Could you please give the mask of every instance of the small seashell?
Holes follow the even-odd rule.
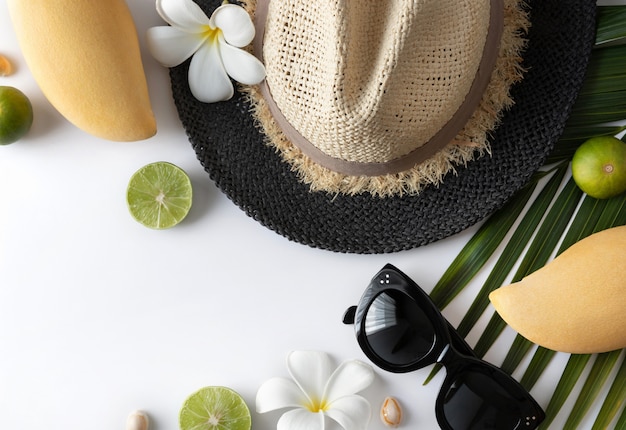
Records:
[[[10,62],[7,58],[0,54],[0,77],[7,76],[9,76],[12,72],[12,66]]]
[[[395,428],[399,426],[402,420],[402,410],[399,403],[395,398],[391,397],[387,397],[384,401],[381,408],[380,413],[380,417],[383,423],[389,427]]]
[[[140,411],[133,411],[128,417],[126,423],[126,430],[148,430],[149,423],[148,416],[144,413]]]

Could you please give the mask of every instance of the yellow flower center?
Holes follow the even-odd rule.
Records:
[[[214,28],[206,24],[205,29],[202,33],[201,32],[203,38],[207,40],[210,43],[217,43],[219,35],[223,32],[222,31],[218,26]]]
[[[323,412],[327,410],[328,409],[328,405],[325,399],[320,400],[318,399],[311,399],[310,403],[306,405],[306,407],[309,411],[314,413]]]

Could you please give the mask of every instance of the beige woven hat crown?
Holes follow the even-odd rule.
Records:
[[[527,20],[517,0],[315,0],[272,1],[258,0],[254,11],[257,23],[256,54],[264,60],[267,77],[259,92],[251,90],[257,117],[270,141],[297,170],[313,190],[347,193],[368,192],[379,195],[419,192],[425,184],[439,183],[448,171],[488,150],[487,133],[497,125],[500,112],[510,104],[508,89],[521,75],[518,52],[523,48],[522,30],[526,30]]]
[[[285,136],[268,107],[268,102],[257,86],[238,86],[232,99],[217,103],[204,103],[195,98],[189,87],[190,60],[170,70],[172,93],[180,119],[199,161],[211,179],[224,194],[255,221],[290,240],[320,249],[351,253],[388,253],[419,247],[456,234],[504,208],[505,204],[532,180],[533,175],[546,161],[562,134],[584,80],[596,33],[596,0],[521,0],[519,6],[514,0],[503,0],[503,30],[495,66],[483,97],[471,118],[450,144],[421,164],[400,173],[375,176],[339,174],[323,167],[306,155]],[[447,174],[437,186],[413,186],[412,178],[426,175],[430,166],[455,154],[473,151],[472,145],[456,144],[457,139],[479,143],[480,135],[489,137],[489,155],[475,159]],[[391,0],[334,0],[350,7],[371,7],[382,2],[389,7]],[[507,83],[518,78],[520,64],[527,68],[521,81],[510,88],[516,104],[498,114],[494,114],[510,103]],[[261,21],[256,37],[260,39],[264,35],[261,14],[256,11],[256,0],[245,0],[245,6],[253,18]],[[222,0],[194,0],[208,16],[222,4]],[[309,192],[310,188],[320,189],[328,175],[342,178],[327,182],[346,192]],[[297,64],[316,64],[312,55],[303,59],[293,57],[293,73],[298,72]],[[335,7],[316,0],[310,0],[299,20],[307,18],[308,7]],[[435,8],[439,3],[456,7],[476,0],[460,0],[452,6],[444,0],[428,3]],[[401,196],[377,197],[391,189],[406,193]],[[499,123],[489,133],[481,121],[486,124]],[[533,24],[526,32],[525,12]],[[275,2],[293,3],[299,0],[271,0]],[[398,21],[387,17],[389,25]],[[353,196],[353,188],[363,191]],[[450,24],[441,20],[444,29]],[[278,90],[268,85],[268,91]],[[414,76],[421,76],[417,68]],[[484,130],[472,134],[470,130]]]

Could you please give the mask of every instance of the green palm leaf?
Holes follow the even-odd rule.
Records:
[[[575,127],[580,131],[586,128],[592,128],[604,123],[623,120],[626,116],[626,45],[618,45],[594,50],[591,57],[586,77],[576,102],[566,125],[566,130],[570,125]]]
[[[623,357],[620,368],[608,393],[604,403],[592,428],[592,430],[599,430],[608,428],[611,422],[626,402],[626,358]],[[615,428],[625,428],[626,426],[618,427]],[[626,415],[626,410],[623,411]]]
[[[546,210],[556,194],[566,172],[567,165],[563,164],[555,170],[554,175],[536,198],[511,237],[487,279],[467,313],[460,323],[457,329],[461,335],[465,337],[469,333],[488,306],[489,302],[488,296],[490,292],[501,286],[519,258],[541,220]]]
[[[521,262],[519,267],[512,281],[517,281],[542,267],[547,263],[577,207],[581,197],[582,193],[575,183],[570,179],[555,201]],[[487,327],[479,339],[474,349],[479,357],[483,357],[506,326],[505,322],[500,318],[498,314],[494,314]]]
[[[599,200],[585,196],[556,254],[557,256],[578,241],[593,233],[614,226],[624,202],[622,199]],[[539,348],[536,353],[521,381],[526,388],[530,389],[547,366],[555,353]],[[519,336],[510,353],[511,357],[507,356],[502,366],[506,370],[512,373],[532,345]]]
[[[485,222],[455,260],[432,291],[432,296],[436,304],[442,308],[448,305],[470,282],[497,250],[503,250],[483,286],[459,326],[459,331],[463,336],[467,335],[488,307],[488,294],[503,284],[519,260],[519,267],[512,277],[513,282],[542,267],[552,258],[581,239],[597,231],[620,225],[626,225],[626,198],[621,196],[601,201],[582,195],[571,178],[560,188],[567,167],[576,148],[588,138],[600,135],[615,135],[626,130],[626,125],[609,123],[626,120],[626,7],[622,6],[598,7],[598,32],[586,79],[561,138],[548,158],[545,165],[526,188],[518,193],[502,210],[495,213]],[[593,363],[566,421],[566,429],[578,427],[601,391],[608,389],[592,429],[605,429],[618,416],[615,428],[626,429],[626,359],[620,359],[623,350],[609,353],[596,355],[571,355],[546,409],[547,418],[541,428],[547,428],[577,385],[589,362]],[[531,389],[557,353],[535,345],[517,335],[501,367],[512,374],[531,349],[536,349],[521,379],[523,386]],[[495,312],[474,348],[478,356],[483,356],[507,325]],[[610,379],[616,365],[621,362],[611,384]],[[529,205],[530,196],[537,188],[539,192]],[[437,372],[435,368],[426,382]],[[546,182],[541,179],[545,176],[551,176]]]
[[[573,126],[567,127],[554,149],[548,157],[546,163],[548,165],[559,162],[572,160],[571,159],[577,148],[587,139],[596,136],[614,136],[626,130],[626,126],[614,125],[606,125],[604,126]]]
[[[624,409],[623,408],[622,413],[616,424],[615,428],[618,429],[622,429],[626,428],[626,409]]]
[[[531,183],[519,192],[516,197],[509,202],[500,210],[492,215],[491,222],[484,224],[469,241],[461,252],[454,260],[430,293],[431,298],[438,307],[443,308],[449,304],[480,270],[495,251],[519,216],[534,190],[538,178],[542,177],[544,173],[539,173]]]
[[[529,365],[526,371],[520,380],[520,384],[530,391],[539,378],[543,373],[545,369],[552,359],[556,354],[556,352],[543,347],[538,347],[535,352]],[[527,342],[532,345],[528,340]]]
[[[545,410],[546,417],[543,423],[541,424],[540,429],[547,429],[554,419],[569,396],[580,376],[584,370],[591,356],[592,355],[571,355],[554,392],[548,405]]]
[[[599,354],[596,359],[578,398],[564,426],[563,430],[576,430],[593,402],[606,381],[611,371],[619,358],[621,351],[614,351],[609,353]]]
[[[600,46],[606,43],[611,43],[620,42],[620,39],[626,38],[626,30],[623,23],[626,22],[626,8],[619,6],[605,6],[598,8],[598,20],[601,25],[599,25],[596,37],[596,44]]]
[[[626,358],[622,358],[622,363],[608,393],[596,420],[593,424],[592,430],[599,430],[609,428],[609,426],[619,411],[619,410],[623,408],[626,401]],[[622,409],[622,421],[626,416],[626,409]],[[624,421],[622,427],[618,424],[615,428],[621,429],[626,428]]]
[[[493,246],[487,253],[481,245],[480,238],[486,236],[498,239],[488,243],[498,246],[519,216],[537,185],[537,181],[543,178],[547,172],[541,172],[536,175],[528,186],[513,200],[514,204],[508,204],[492,216],[491,222],[484,225],[474,237],[475,241],[470,241],[453,262],[431,292],[434,301],[440,308],[444,308],[469,282],[495,251]],[[567,169],[567,164],[563,163],[554,169],[554,174],[533,202],[530,208],[511,237],[489,276],[466,315],[461,322],[457,329],[461,336],[466,336],[488,306],[489,302],[488,294],[502,284],[521,254],[559,188]],[[433,378],[442,366],[436,365],[423,384],[427,384]],[[474,267],[472,271],[462,269],[458,274],[459,268]],[[475,249],[480,249],[484,252],[477,253]]]

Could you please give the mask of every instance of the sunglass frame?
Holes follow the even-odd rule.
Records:
[[[353,311],[355,315],[344,319],[344,323],[354,323],[357,340],[364,353],[376,366],[394,373],[404,373],[420,369],[432,364],[439,363],[446,367],[446,376],[441,386],[435,405],[435,410],[438,423],[443,430],[455,430],[449,423],[444,412],[444,397],[459,374],[466,368],[477,367],[508,392],[512,397],[516,397],[521,409],[527,412],[521,419],[520,428],[535,429],[545,419],[545,413],[531,395],[511,376],[496,366],[477,357],[472,349],[445,318],[427,293],[405,274],[391,264],[386,264],[373,278]],[[417,360],[403,364],[391,363],[379,356],[369,343],[365,331],[365,317],[375,299],[386,290],[400,291],[415,302],[428,318],[434,331],[435,339],[430,351]]]

